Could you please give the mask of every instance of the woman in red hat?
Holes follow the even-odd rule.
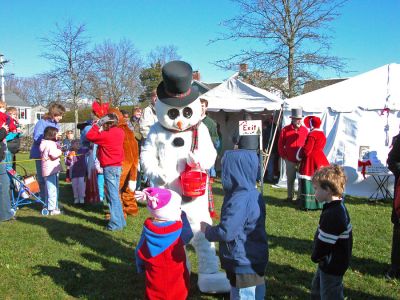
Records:
[[[299,170],[300,206],[309,210],[322,209],[323,203],[320,203],[315,200],[315,194],[311,180],[316,170],[324,166],[330,165],[323,151],[326,141],[325,133],[320,129],[321,121],[319,117],[313,116],[309,116],[304,119],[305,126],[310,129],[310,131],[306,139],[304,146],[299,149],[297,153],[297,159],[301,161]]]

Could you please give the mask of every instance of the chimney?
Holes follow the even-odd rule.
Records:
[[[247,73],[248,71],[248,65],[245,63],[241,63],[239,66],[239,72],[242,73]]]
[[[200,72],[198,71],[193,71],[192,75],[192,79],[198,81],[200,81]]]

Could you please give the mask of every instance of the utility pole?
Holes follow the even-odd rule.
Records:
[[[5,87],[4,70],[4,66],[8,61],[9,60],[4,60],[4,55],[2,54],[0,54],[0,68],[1,86],[1,101],[5,102]]]

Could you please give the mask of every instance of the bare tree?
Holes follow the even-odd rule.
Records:
[[[48,59],[52,64],[54,68],[50,73],[51,77],[56,78],[59,82],[64,94],[68,97],[67,101],[75,113],[75,126],[78,122],[78,108],[79,100],[84,94],[84,84],[86,80],[91,63],[91,59],[90,54],[87,50],[89,39],[85,34],[85,24],[76,25],[69,21],[62,27],[56,24],[56,30],[51,32],[48,37],[40,38],[46,48],[46,52],[41,55]]]
[[[58,80],[51,75],[47,74],[40,74],[32,77],[20,78],[16,77],[8,80],[6,85],[8,90],[18,95],[22,99],[34,106],[43,105],[41,106],[47,107],[50,102],[54,101],[61,96],[60,92],[60,88]]]
[[[142,64],[139,53],[130,41],[125,39],[116,44],[110,41],[106,41],[99,45],[96,45],[92,54],[93,60],[93,64],[88,83],[88,93],[96,98],[101,98],[110,99],[113,106],[117,107],[123,104],[135,102],[142,90],[139,77]]]
[[[27,81],[27,79],[25,78],[13,76],[8,76],[6,81],[5,82],[5,89],[10,92],[14,93],[22,99],[27,102],[30,103],[29,96],[29,91]]]
[[[150,67],[152,67],[157,64],[159,64],[162,66],[166,63],[173,60],[177,60],[181,59],[181,57],[178,53],[177,48],[175,45],[169,45],[165,46],[158,46],[150,52],[148,56],[148,60]]]
[[[151,93],[158,85],[162,81],[161,70],[163,65],[168,62],[174,60],[178,60],[182,58],[177,52],[177,47],[173,45],[166,46],[158,46],[148,54],[148,67],[142,70],[140,76],[141,83],[144,89],[143,93],[141,94],[139,98],[141,102],[145,101],[150,98]]]
[[[236,69],[240,63],[248,63],[252,69],[257,70],[258,77],[262,73],[265,81],[275,78],[283,77],[287,78],[288,85],[280,87],[286,97],[292,97],[296,95],[304,81],[316,78],[316,71],[327,68],[332,68],[338,72],[343,71],[345,66],[342,59],[328,54],[330,46],[329,42],[331,37],[326,34],[329,30],[329,23],[338,16],[338,10],[346,0],[231,0],[240,6],[241,10],[240,14],[229,20],[225,21],[221,24],[229,29],[228,34],[223,34],[212,42],[224,40],[248,40],[249,49],[245,49],[227,58],[218,61],[214,64],[227,69]],[[256,41],[255,49],[250,48],[251,41]]]

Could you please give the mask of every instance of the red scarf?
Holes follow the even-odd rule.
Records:
[[[213,180],[209,175],[208,178],[208,207],[211,218],[218,218],[218,215],[215,210],[214,200],[212,190],[212,186]],[[192,127],[191,126],[192,134],[192,139],[191,152],[193,152],[198,149],[198,127],[200,126],[201,122],[200,122]]]

